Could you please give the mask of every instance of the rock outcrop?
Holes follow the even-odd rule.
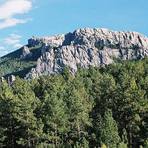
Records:
[[[23,46],[22,49],[22,53],[20,57],[20,59],[25,59],[32,56],[32,54],[27,46]]]
[[[34,37],[28,40],[28,47],[33,47],[42,44],[41,53],[42,53],[40,57],[37,61],[37,66],[30,71],[31,72],[27,74],[26,78],[33,78],[44,74],[45,75],[57,73],[61,72],[66,65],[70,70],[73,74],[77,71],[78,65],[84,68],[88,68],[90,66],[99,67],[108,64],[113,63],[115,59],[128,60],[141,59],[148,55],[148,38],[136,32],[122,32],[112,31],[105,29],[94,29],[86,28],[77,30],[72,33],[69,33],[65,35],[60,35],[51,37],[39,38]]]

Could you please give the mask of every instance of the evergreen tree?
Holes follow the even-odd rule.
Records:
[[[148,100],[145,99],[144,94],[145,96],[145,91],[141,89],[141,88],[137,86],[136,81],[135,79],[130,77],[129,75],[124,73],[121,77],[120,79],[120,83],[117,90],[117,97],[114,99],[118,102],[115,103],[117,104],[115,107],[117,120],[121,123],[120,124],[121,127],[126,129],[128,138],[129,147],[135,146],[133,147],[135,147],[139,140],[140,143],[139,131],[140,133],[140,126],[142,125],[142,121],[141,114],[145,114],[146,111],[148,106],[148,104],[147,106]]]
[[[115,120],[113,119],[111,110],[107,110],[104,115],[103,118],[100,131],[100,138],[101,142],[105,144],[106,146],[107,144],[107,147],[113,148],[117,148],[117,147],[120,142],[120,138],[118,132],[118,128]]]
[[[91,67],[87,69],[79,68],[75,75],[72,75],[66,67],[61,74],[40,77],[32,80],[25,80],[17,78],[13,84],[9,85],[2,79],[0,82],[0,147],[14,148],[15,147],[35,147],[39,148],[52,147],[73,147],[77,148],[82,147],[82,148],[93,147],[126,148],[139,147],[147,148],[148,134],[148,59],[144,59],[140,61],[129,61],[116,63],[100,68]]]
[[[58,147],[62,145],[65,141],[66,135],[67,129],[68,131],[67,122],[67,115],[65,110],[66,106],[63,100],[63,92],[64,88],[62,83],[63,83],[61,79],[57,77],[52,78],[54,79],[50,79],[50,85],[49,83],[46,87],[46,90],[44,90],[43,97],[41,101],[40,111],[40,115],[42,119],[44,124],[44,128],[43,129],[45,134],[45,138],[44,139],[45,143]]]
[[[69,134],[70,134],[70,139],[74,141],[74,143],[76,142],[80,146],[82,142],[82,139],[88,135],[86,128],[91,125],[90,118],[89,120],[89,115],[91,108],[91,103],[89,103],[89,99],[87,94],[81,81],[74,79],[68,87],[67,90],[65,98],[66,99],[67,109],[69,110],[67,110],[69,117],[69,122],[70,130],[71,130]]]
[[[35,97],[35,95],[31,89],[28,82],[20,79],[17,79],[14,84],[13,87],[14,94],[16,99],[15,113],[14,115],[17,120],[18,124],[19,135],[19,139],[17,141],[18,144],[27,147],[35,147],[40,141],[41,136],[42,138],[42,125],[41,121],[36,118],[35,114],[35,110],[37,106],[39,100]]]
[[[10,88],[6,82],[3,82],[0,87],[0,137],[1,145],[10,148],[14,148],[16,144],[17,137],[18,135],[16,133],[17,126],[17,122],[14,116],[15,112],[16,101],[12,91],[11,86]]]

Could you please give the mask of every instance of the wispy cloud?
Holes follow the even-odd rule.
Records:
[[[3,40],[4,44],[8,46],[11,46],[11,48],[20,48],[22,46],[20,42],[22,41],[20,41],[22,37],[22,36],[15,34],[10,34],[8,37]]]
[[[23,19],[25,20],[21,19],[10,18],[2,21],[0,21],[0,29],[2,29],[14,26],[18,24],[22,24],[27,22],[27,20]]]
[[[2,46],[0,46],[0,50],[4,50],[5,48]]]
[[[25,23],[30,19],[20,19],[16,18],[17,15],[21,15],[29,12],[32,8],[32,0],[6,0],[6,2],[0,5],[0,29],[4,29],[5,28],[14,26],[18,24],[21,24]]]
[[[6,37],[2,39],[0,39],[0,57],[6,54],[8,54],[8,53],[13,51],[14,50],[18,49],[23,46],[21,43],[22,36],[15,33],[13,33],[11,34]]]
[[[8,54],[9,51],[4,47],[2,46],[0,46],[0,53],[3,53],[1,54],[0,55],[1,56]]]

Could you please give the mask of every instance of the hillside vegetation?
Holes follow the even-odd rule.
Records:
[[[15,51],[7,55],[0,58],[0,77],[4,76],[6,77],[13,74],[14,75],[19,76],[23,78],[24,78],[27,73],[31,70],[31,68],[35,67],[37,62],[36,62],[38,57],[40,54],[40,47],[42,46],[37,46],[33,47],[30,47],[28,48],[33,55],[34,56],[25,59],[21,59],[22,52],[22,48]]]
[[[66,67],[62,74],[51,75],[49,76],[44,76],[28,81],[19,78],[10,86],[5,81],[1,83],[0,88],[0,147],[13,148],[13,147],[26,148],[26,147],[33,148],[33,147],[42,148],[54,147],[59,148],[86,148],[90,147],[95,148],[101,147],[116,148],[140,148],[138,147],[148,148],[148,59],[146,58],[140,61],[126,61],[115,64],[109,65],[103,68],[95,68],[91,67],[88,69],[79,68],[75,76],[70,74],[68,69]]]

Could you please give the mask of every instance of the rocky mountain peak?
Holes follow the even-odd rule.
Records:
[[[148,55],[148,38],[139,33],[135,32],[129,32],[113,31],[106,29],[89,28],[85,28],[76,30],[72,33],[68,33],[64,35],[58,35],[49,37],[37,38],[34,37],[28,40],[28,47],[36,46],[42,43],[41,54],[37,61],[37,66],[30,71],[31,72],[27,74],[26,78],[30,78],[39,76],[44,74],[45,75],[56,73],[60,73],[66,65],[70,70],[74,74],[77,70],[78,65],[84,68],[88,68],[90,66],[98,67],[104,65],[109,64],[114,62],[114,59],[129,60],[137,59],[141,59]]]
[[[40,44],[44,44],[46,46],[53,46],[57,47],[61,45],[62,45],[62,44],[64,40],[64,36],[66,35],[55,35],[57,36],[52,36],[39,38],[37,37],[33,37],[28,40],[28,45],[29,47],[36,46]]]

